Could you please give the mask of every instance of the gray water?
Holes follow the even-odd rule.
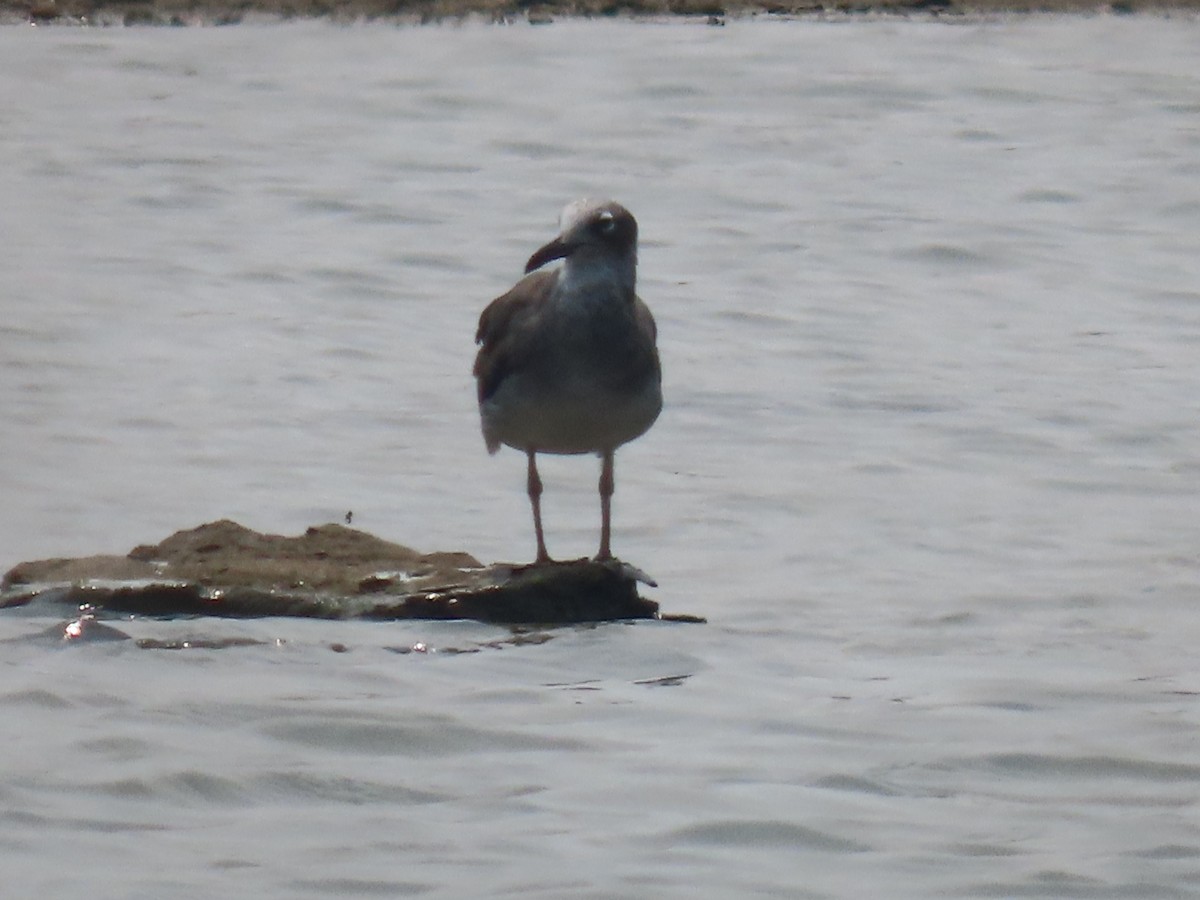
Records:
[[[664,609],[708,616],[709,625],[615,624],[523,636],[476,623],[114,620],[130,637],[167,642],[253,639],[251,646],[150,650],[132,640],[59,646],[53,609],[0,613],[0,870],[5,898],[378,897],[1200,897],[1200,672],[1200,384],[1200,25],[1193,19],[1099,17],[978,22],[559,23],[551,27],[335,27],[324,24],[184,30],[0,30],[0,566],[46,556],[118,552],[217,517],[288,535],[354,511],[354,525],[423,550],[467,550],[485,560],[533,556],[521,455],[483,451],[470,374],[477,313],[514,281],[569,199],[595,193],[623,200],[642,224],[641,293],[658,316],[667,408],[651,433],[618,453],[614,551],[656,576]],[[594,459],[545,460],[547,541],[562,558],[594,552],[599,522]]]

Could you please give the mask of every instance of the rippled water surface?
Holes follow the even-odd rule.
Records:
[[[1194,20],[1101,17],[984,22],[562,23],[546,28],[293,25],[186,30],[3,29],[0,41],[0,566],[46,556],[118,552],[217,517],[284,534],[354,512],[354,525],[425,550],[465,549],[484,559],[529,559],[533,548],[520,455],[484,453],[470,375],[475,317],[552,233],[559,206],[580,194],[612,194],[641,221],[641,292],[658,316],[668,406],[653,431],[618,455],[614,550],[656,576],[664,609],[708,616],[709,625],[618,624],[523,635],[472,623],[111,621],[133,639],[258,641],[224,649],[149,650],[128,639],[59,647],[52,609],[0,613],[0,852],[6,897],[1163,897],[1199,896],[1200,396],[1200,28]],[[597,463],[574,457],[545,462],[548,544],[561,557],[595,551]]]

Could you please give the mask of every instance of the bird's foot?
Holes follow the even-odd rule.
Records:
[[[639,568],[627,562],[618,559],[610,553],[604,556],[598,554],[592,561],[615,568],[619,573],[638,582],[654,587],[658,586],[657,581]]]

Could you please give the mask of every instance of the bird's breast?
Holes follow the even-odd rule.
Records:
[[[574,454],[611,450],[640,436],[654,423],[662,408],[660,380],[656,374],[638,384],[615,388],[577,374],[561,373],[561,377],[549,380],[532,373],[518,373],[510,377],[480,406],[485,436],[518,449],[553,453]]]

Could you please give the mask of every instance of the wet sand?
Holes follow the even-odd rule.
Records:
[[[757,2],[714,0],[565,0],[561,2],[533,0],[111,0],[0,0],[0,23],[100,25],[222,25],[307,18],[324,18],[343,23],[378,20],[409,24],[478,18],[499,23],[549,23],[560,17],[689,17],[714,25],[724,24],[726,17],[780,16],[829,17],[869,15],[909,15],[943,17],[1041,13],[1111,14],[1193,12],[1200,7],[1200,0],[941,0],[761,0]]]

